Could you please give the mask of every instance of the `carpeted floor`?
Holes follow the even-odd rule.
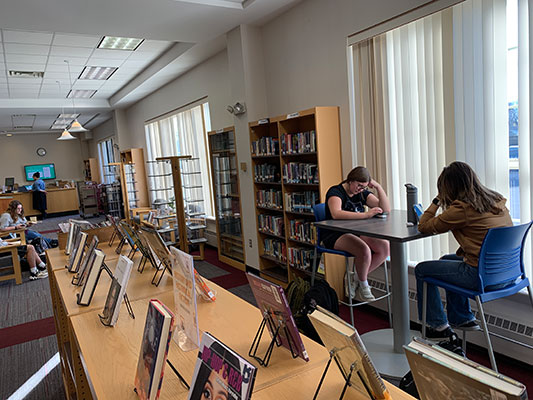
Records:
[[[43,372],[43,366],[57,354],[57,344],[53,319],[48,280],[29,281],[27,272],[23,272],[23,285],[15,285],[14,281],[0,282],[0,399],[14,400],[23,398],[32,400],[55,399],[61,400],[65,398],[59,365],[46,366],[48,370]],[[216,249],[206,248],[205,261],[196,261],[195,266],[201,275],[214,282],[254,305],[256,304],[244,272],[235,269],[219,261]],[[371,307],[364,306],[355,308],[354,315],[358,331],[362,334],[369,331],[388,327],[388,320],[386,314]],[[533,378],[525,365],[497,354],[497,359],[500,372],[527,384],[530,393],[533,393]],[[79,216],[66,216],[47,219],[33,228],[51,238],[57,238],[57,223],[66,221],[70,218],[80,219]],[[27,396],[10,397],[37,371],[46,376]],[[467,347],[468,358],[488,366],[489,362],[485,351],[474,346]],[[348,307],[340,306],[340,314],[343,319],[349,320]],[[90,222],[100,222],[104,217],[90,218]]]

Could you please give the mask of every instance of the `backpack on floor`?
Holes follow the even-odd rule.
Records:
[[[41,237],[36,237],[29,243],[35,248],[36,252],[40,255],[45,252],[45,250],[49,249],[50,247],[46,241]]]

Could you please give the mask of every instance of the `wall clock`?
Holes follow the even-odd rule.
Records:
[[[36,152],[40,157],[41,155],[41,157],[46,155],[46,149],[41,147],[37,149]]]

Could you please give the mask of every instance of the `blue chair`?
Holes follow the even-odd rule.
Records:
[[[430,277],[424,279],[423,294],[423,307],[422,336],[425,337],[426,325],[427,295],[427,283],[432,284],[461,295],[476,300],[482,327],[487,343],[492,370],[498,372],[490,338],[491,334],[500,338],[529,347],[529,345],[514,340],[488,331],[482,305],[483,303],[512,295],[527,287],[531,303],[533,307],[533,297],[529,281],[524,272],[523,253],[525,240],[533,222],[509,227],[492,228],[488,230],[481,247],[478,266],[479,274],[479,281],[477,290],[470,290]],[[463,343],[466,337],[463,336]]]
[[[312,265],[311,286],[313,286],[316,275],[317,265],[320,259],[321,255],[325,253],[339,255],[345,257],[346,272],[348,287],[348,293],[352,294],[352,282],[349,277],[353,268],[351,268],[351,260],[354,256],[348,252],[326,248],[321,245],[320,229],[317,228],[317,236]],[[378,297],[374,301],[380,300],[386,298],[387,300],[389,323],[392,328],[392,320],[390,311],[391,307],[390,300],[390,291],[389,287],[387,261],[384,263],[385,283],[385,295]],[[316,222],[318,222],[326,220],[325,203],[321,203],[313,206],[313,210]],[[370,303],[366,302],[353,303],[351,296],[348,296],[348,303],[341,301],[339,302],[349,307],[352,327],[354,324],[353,307]]]

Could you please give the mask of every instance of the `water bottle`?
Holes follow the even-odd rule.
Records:
[[[418,191],[417,187],[410,183],[405,184],[407,197],[407,222],[416,225],[417,223],[417,217],[413,206],[418,203]]]

